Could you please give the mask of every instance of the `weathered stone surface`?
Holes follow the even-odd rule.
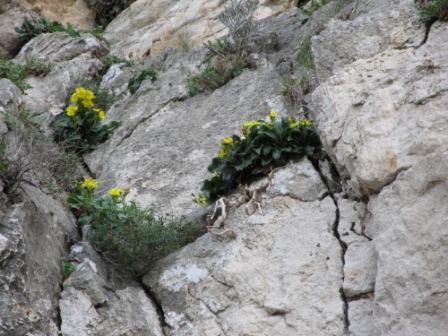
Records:
[[[25,9],[17,2],[11,2],[7,0],[3,0],[0,4],[0,58],[12,58],[19,52],[21,45],[18,34],[15,29],[20,28],[25,19],[30,20],[37,17],[37,14]]]
[[[227,5],[225,1],[217,0],[183,0],[179,1],[167,0],[154,2],[150,0],[138,0],[111,22],[106,29],[106,37],[111,44],[112,53],[124,57],[132,56],[139,58],[160,53],[169,47],[181,47],[182,43],[186,43],[191,47],[200,45],[209,39],[221,37],[226,33],[223,26],[216,17]],[[260,19],[279,14],[293,3],[262,0],[255,18]]]
[[[21,107],[23,103],[23,97],[19,88],[16,87],[10,80],[6,79],[0,79],[0,113],[8,113],[17,116]]]
[[[373,317],[377,335],[392,336],[445,335],[448,328],[448,285],[445,280],[448,273],[448,263],[446,257],[448,250],[448,228],[447,224],[448,210],[446,203],[448,199],[448,152],[435,152],[399,175],[393,184],[384,188],[378,196],[373,197],[368,206],[371,216],[366,226],[373,239],[378,256],[378,268],[375,287],[375,303]]]
[[[84,29],[90,29],[94,27],[94,18],[85,0],[73,0],[69,1],[51,0],[41,0],[37,1],[33,0],[20,0],[22,5],[40,14],[49,20],[72,24]]]
[[[243,207],[232,210],[227,222],[227,227],[236,233],[236,239],[224,243],[219,237],[209,233],[200,238],[194,243],[160,261],[144,279],[144,283],[151,288],[162,304],[169,328],[169,335],[183,336],[216,335],[285,335],[344,335],[343,306],[339,291],[342,285],[342,270],[341,247],[332,230],[335,219],[336,209],[331,197],[319,201],[318,196],[305,202],[280,194],[276,196],[268,196],[262,207],[263,212],[249,217]],[[310,166],[305,160],[293,167],[301,176],[306,176]],[[308,182],[313,184],[313,178],[304,185],[302,193],[306,192]],[[285,190],[291,186],[278,186],[278,190]],[[294,189],[301,189],[298,180]],[[254,216],[258,217],[256,223],[251,220]],[[274,177],[275,183],[284,183]],[[282,174],[280,169],[275,175]]]
[[[54,116],[62,112],[66,105],[67,98],[76,83],[78,83],[82,80],[90,79],[97,75],[102,66],[101,62],[87,54],[82,54],[70,60],[60,62],[55,65],[49,74],[44,77],[28,77],[25,82],[32,87],[26,91],[24,98],[25,104],[30,111],[39,116],[40,121],[44,126],[48,125]]]
[[[343,289],[346,296],[351,297],[372,292],[373,293],[376,273],[376,257],[374,248],[372,243],[366,239],[362,242],[354,242],[348,246],[345,254],[344,275],[344,280]]]
[[[361,300],[350,301],[348,304],[348,316],[350,324],[349,329],[349,336],[369,336],[382,335],[374,332],[373,319],[372,321],[373,309],[373,303],[372,299],[359,299]]]
[[[272,109],[285,114],[284,97],[279,93],[280,80],[274,71],[267,69],[255,72],[247,71],[233,81],[209,95],[198,95],[186,101],[172,102],[178,98],[187,95],[184,83],[177,84],[172,78],[172,85],[159,90],[152,90],[151,86],[161,86],[158,81],[152,83],[148,80],[149,90],[144,87],[140,88],[139,92],[118,104],[110,112],[108,118],[125,122],[112,139],[87,157],[87,162],[91,170],[95,172],[101,186],[101,191],[115,185],[131,188],[130,198],[137,198],[142,205],[156,207],[159,211],[185,215],[198,208],[191,201],[191,192],[198,192],[204,178],[208,176],[207,167],[219,149],[221,139],[239,130],[244,120],[263,118]]]
[[[74,273],[65,281],[60,303],[61,313],[61,331],[63,336],[81,336],[85,335],[108,336],[122,336],[126,335],[145,336],[162,336],[163,334],[158,315],[155,306],[140,285],[130,280],[121,277],[118,270],[106,264],[87,242],[80,242],[72,247],[70,258],[78,264]]]
[[[69,211],[61,203],[34,187],[23,185],[23,190],[20,197],[22,201],[11,206],[9,210],[0,220],[0,229],[1,235],[9,240],[8,253],[8,258],[1,263],[0,275],[0,335],[25,335],[29,334],[54,336],[58,335],[57,326],[57,309],[61,278],[60,262],[65,253],[66,241],[69,237],[76,235],[74,219]]]
[[[132,71],[124,64],[113,64],[108,70],[101,80],[100,87],[106,90],[111,94],[118,96],[116,97],[125,95],[128,91],[128,84],[133,75]]]
[[[448,26],[444,24],[434,24],[427,42],[418,49],[388,50],[370,59],[359,60],[337,73],[315,91],[313,95],[314,114],[326,151],[330,154],[342,173],[349,177],[355,188],[365,193],[378,192],[385,185],[391,182],[400,171],[408,168],[438,148],[446,148],[448,141],[448,119],[444,109],[448,104],[448,50],[439,46],[448,44]]]
[[[325,30],[313,38],[312,50],[319,80],[324,81],[337,70],[348,64],[360,59],[369,58],[378,54],[389,47],[402,48],[406,46],[417,46],[423,39],[425,30],[420,21],[414,0],[374,0],[372,1],[356,1],[354,6],[351,6],[351,14],[347,14],[345,20],[336,18],[330,21]]]
[[[24,46],[15,59],[19,62],[24,62],[29,58],[34,58],[49,63],[53,63],[71,60],[76,57],[82,54],[89,54],[93,58],[103,57],[107,52],[107,46],[104,41],[102,41],[91,35],[85,35],[75,38],[70,37],[67,33],[53,33],[41,34],[30,41]]]

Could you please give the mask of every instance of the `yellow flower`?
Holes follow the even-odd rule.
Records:
[[[96,113],[97,113],[100,120],[104,120],[105,118],[105,111],[99,108],[96,108],[92,110]]]
[[[93,99],[95,99],[95,95],[94,92],[88,89],[82,87],[78,87],[72,95],[70,99],[71,103],[75,104],[76,103],[80,102],[82,106],[86,107],[84,108],[89,108],[93,107]]]
[[[251,121],[247,121],[243,123],[243,126],[242,131],[243,135],[247,136],[251,128],[258,126],[262,124],[260,121],[253,120]]]
[[[97,187],[97,181],[95,179],[91,178],[87,178],[81,183],[81,187],[86,189],[95,190]]]
[[[209,201],[206,196],[202,193],[201,192],[198,196],[194,196],[193,198],[193,202],[198,204],[202,206],[207,205]]]
[[[223,145],[232,145],[234,141],[233,142],[233,138],[229,137],[227,137],[223,139],[222,142]]]
[[[313,125],[313,121],[309,119],[305,118],[301,120],[300,119],[299,125],[303,127],[313,126],[311,125]]]
[[[272,120],[270,121],[274,121],[278,115],[278,113],[273,111],[272,111],[270,113],[269,111],[268,117]]]
[[[108,194],[112,197],[119,197],[123,195],[124,194],[124,190],[120,188],[113,188],[108,190]]]
[[[221,148],[218,153],[218,157],[221,158],[225,158],[227,156],[228,152],[229,151],[225,148]]]
[[[78,107],[74,105],[70,105],[66,108],[66,112],[67,116],[72,117],[74,117],[76,115],[78,111]]]

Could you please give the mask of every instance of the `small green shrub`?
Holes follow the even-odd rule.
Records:
[[[67,151],[82,155],[91,152],[100,144],[106,141],[112,133],[120,124],[114,121],[108,124],[103,123],[105,116],[105,111],[95,106],[94,101],[96,97],[93,91],[82,87],[78,87],[71,96],[70,100],[71,104],[67,107],[65,112],[57,115],[50,125],[54,132],[54,140],[64,145]]]
[[[132,95],[133,94],[139,89],[139,88],[141,84],[144,80],[149,79],[154,82],[158,77],[158,71],[152,68],[148,68],[142,70],[137,74],[130,79],[128,84],[128,88]]]
[[[4,59],[0,59],[0,78],[6,78],[10,80],[18,87],[23,91],[32,88],[24,82],[25,78],[30,75],[40,76],[48,74],[51,70],[52,66],[36,59],[31,58],[27,60],[25,64],[23,65],[18,64],[11,60]]]
[[[116,56],[109,54],[108,54],[101,59],[102,64],[108,68],[113,65],[115,64],[119,64],[123,63],[126,65],[124,66],[130,67],[134,66],[134,63],[131,61],[126,59],[120,58]]]
[[[203,232],[203,228],[196,224],[170,218],[157,217],[151,209],[142,208],[135,202],[125,202],[125,190],[118,188],[109,189],[107,196],[95,196],[94,191],[98,185],[94,179],[89,178],[82,183],[76,193],[71,194],[68,201],[78,219],[79,226],[90,225],[91,230],[88,238],[96,249],[103,253],[105,257],[119,264],[138,275],[144,274],[156,260],[193,241]]]
[[[9,165],[8,161],[6,157],[7,145],[6,141],[2,140],[0,142],[0,179],[7,170]]]
[[[68,278],[76,269],[76,267],[74,264],[67,260],[63,260],[62,263],[62,276],[64,280]]]
[[[227,194],[239,184],[247,182],[250,178],[267,171],[276,166],[281,166],[292,160],[300,159],[303,155],[313,159],[320,151],[321,146],[319,138],[312,122],[308,119],[297,121],[293,118],[284,118],[278,119],[275,111],[269,114],[270,121],[257,120],[245,122],[242,131],[243,137],[236,135],[223,140],[221,149],[208,168],[212,176],[204,182],[200,195],[194,200],[202,204],[213,201]]]
[[[222,86],[234,78],[240,75],[244,71],[249,68],[249,64],[245,58],[241,56],[232,54],[227,54],[223,56],[217,54],[213,59],[209,59],[203,71],[199,74],[188,77],[187,82],[188,95],[193,96],[199,93],[204,92],[212,91]]]
[[[297,55],[297,60],[300,66],[301,66],[307,69],[314,70],[315,68],[314,58],[311,47],[311,40],[307,39],[303,42],[302,46]]]
[[[331,0],[311,0],[305,3],[305,1],[299,1],[298,3],[298,7],[302,9],[306,14],[310,15],[324,6],[331,2]]]
[[[22,44],[25,44],[32,39],[37,36],[44,33],[65,32],[72,37],[80,37],[80,31],[76,27],[69,23],[65,26],[61,23],[56,21],[50,22],[44,18],[40,18],[32,21],[26,19],[20,28],[16,28],[16,31]]]
[[[437,21],[435,20],[448,21],[448,0],[430,0],[422,3],[418,6],[420,14],[422,21],[427,23]]]
[[[96,23],[102,26],[106,26],[117,16],[131,4],[132,0],[86,0],[87,4],[92,10]]]

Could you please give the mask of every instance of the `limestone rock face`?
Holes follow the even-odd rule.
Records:
[[[61,311],[61,331],[63,336],[82,336],[86,335],[109,336],[133,335],[138,336],[162,336],[163,334],[156,308],[139,284],[132,281],[121,278],[116,270],[105,264],[100,257],[87,242],[82,242],[72,246],[72,251],[70,257],[76,265],[76,269],[63,284],[64,289],[61,295],[60,307]]]
[[[162,304],[169,329],[169,335],[183,336],[216,335],[344,335],[343,303],[339,291],[342,285],[342,272],[341,246],[333,233],[336,211],[334,203],[330,197],[320,200],[314,191],[310,191],[298,181],[293,185],[283,185],[282,179],[275,179],[283,174],[281,169],[276,172],[274,178],[277,189],[273,194],[267,194],[261,212],[248,217],[244,206],[232,210],[227,222],[227,227],[236,233],[236,239],[230,241],[208,233],[180,251],[160,261],[144,279],[144,283],[151,288]],[[312,166],[305,160],[286,168],[306,176]],[[314,185],[314,189],[324,189],[322,182],[311,177],[308,183]],[[307,202],[292,197],[291,189],[302,193]]]
[[[368,233],[372,236],[378,256],[378,269],[376,278],[373,317],[376,334],[390,336],[445,335],[448,329],[447,311],[448,311],[447,284],[444,280],[448,271],[446,256],[448,252],[447,202],[448,196],[448,164],[448,151],[434,153],[399,175],[393,184],[384,188],[378,196],[373,197],[368,207],[371,216],[366,225]]]
[[[324,31],[314,37],[312,47],[318,78],[322,82],[330,77],[335,71],[356,60],[373,57],[391,46],[398,48],[409,46],[416,46],[424,39],[424,28],[420,21],[414,0],[374,0],[372,1],[361,1],[353,2],[336,15],[335,19],[331,20]]]
[[[23,6],[32,10],[48,19],[48,20],[61,22],[65,24],[70,23],[84,29],[91,29],[94,25],[94,18],[85,0],[72,0],[68,1],[52,0],[41,0],[37,1],[33,0],[19,0]]]
[[[109,24],[106,30],[106,37],[111,44],[112,53],[122,57],[140,57],[159,54],[168,47],[181,47],[184,43],[192,47],[200,45],[208,39],[220,37],[226,34],[223,26],[216,17],[226,7],[226,2],[219,0],[183,0],[179,1],[173,0],[154,1],[148,0],[137,0]],[[293,4],[286,1],[282,2],[276,1],[264,0],[255,16],[259,19],[279,14]]]
[[[76,226],[74,217],[62,201],[48,194],[41,188],[29,182],[19,181],[21,188],[16,188],[14,193],[10,190],[4,190],[3,180],[0,184],[0,303],[0,335],[39,335],[54,336],[58,335],[57,319],[58,298],[60,290],[61,274],[60,265],[69,241],[76,238]],[[0,83],[0,126],[4,124],[5,112],[17,117],[19,112],[23,107],[23,100],[19,89],[8,80],[2,79]],[[0,140],[6,140],[11,155],[21,155],[20,146],[26,145],[16,140],[18,136],[14,131],[5,127],[0,135]],[[22,163],[35,167],[37,162]],[[8,179],[7,183],[11,184],[14,182]]]
[[[355,188],[365,193],[378,192],[384,186],[392,181],[399,172],[408,168],[439,148],[446,148],[448,141],[448,121],[445,109],[448,103],[448,76],[447,69],[448,51],[440,46],[448,43],[448,26],[444,24],[435,24],[432,28],[428,41],[418,49],[391,49],[371,58],[357,61],[338,72],[313,93],[314,111],[325,149],[332,157],[343,173],[348,176]]]
[[[12,58],[20,51],[21,43],[15,29],[20,28],[25,19],[29,19],[30,20],[37,17],[36,13],[28,10],[21,6],[18,2],[14,1],[3,0],[0,4],[0,58]]]

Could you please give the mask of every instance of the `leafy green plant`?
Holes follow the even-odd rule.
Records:
[[[106,26],[108,24],[119,14],[131,4],[132,0],[86,0],[87,4],[92,10],[96,23],[102,26]]]
[[[292,160],[299,159],[304,156],[312,158],[319,154],[321,146],[320,140],[311,120],[307,119],[297,121],[293,118],[277,118],[276,112],[270,112],[268,121],[257,120],[244,122],[242,132],[243,136],[236,135],[222,140],[222,147],[208,168],[212,176],[204,182],[200,194],[195,200],[199,203],[207,203],[227,194],[239,184],[247,182],[250,178],[268,171],[273,167],[283,165]]]
[[[46,33],[61,32],[65,32],[72,37],[80,37],[80,31],[76,27],[69,23],[65,27],[62,23],[55,21],[51,22],[43,18],[39,18],[34,20],[30,20],[26,19],[20,28],[16,28],[16,31],[22,44],[25,44],[33,38],[41,34]]]
[[[63,279],[67,279],[76,269],[76,266],[71,262],[67,260],[63,260],[62,263],[62,273]]]
[[[108,54],[101,59],[102,64],[108,68],[113,65],[116,64],[120,64],[124,63],[126,67],[130,67],[134,66],[134,63],[131,61],[126,59],[120,58],[116,56],[109,54]]]
[[[70,100],[71,104],[67,107],[65,112],[57,115],[50,125],[54,132],[54,140],[63,144],[68,151],[81,155],[91,152],[100,144],[106,141],[112,133],[120,124],[114,121],[108,124],[103,123],[105,116],[105,111],[95,106],[94,101],[96,97],[93,91],[82,87],[78,87],[71,96]]]
[[[325,5],[326,5],[332,1],[330,0],[311,0],[305,3],[305,1],[299,1],[298,3],[298,7],[302,9],[303,11],[309,15],[310,15]]]
[[[238,76],[245,70],[249,68],[249,64],[245,58],[241,56],[232,54],[227,54],[223,56],[219,55],[208,61],[205,68],[200,74],[189,76],[187,80],[187,87],[190,97],[202,92],[212,91],[222,86],[234,78]]]
[[[0,78],[6,78],[10,80],[18,87],[23,91],[24,91],[32,87],[24,82],[25,78],[30,75],[40,76],[48,74],[51,70],[52,66],[36,59],[31,58],[26,61],[25,65],[18,64],[11,60],[5,59],[0,59]]]
[[[419,10],[422,21],[427,23],[437,21],[435,20],[448,21],[448,0],[430,0],[428,1],[422,1],[422,3],[418,5]]]
[[[157,217],[152,210],[143,208],[133,201],[129,202],[125,200],[126,191],[120,188],[109,189],[107,196],[95,196],[94,191],[98,185],[94,179],[87,178],[80,186],[76,193],[71,194],[68,201],[77,218],[80,226],[89,225],[91,230],[88,238],[96,249],[103,253],[105,257],[119,264],[138,275],[144,274],[156,260],[193,241],[203,232],[203,228],[195,224],[172,218]]]
[[[315,68],[314,58],[311,47],[311,41],[310,39],[306,39],[303,43],[297,55],[297,60],[300,66],[301,66],[307,69],[314,70]]]
[[[128,87],[129,91],[133,94],[138,90],[141,84],[144,80],[149,79],[154,82],[158,77],[158,71],[152,68],[147,68],[142,70],[134,76],[129,80]]]

